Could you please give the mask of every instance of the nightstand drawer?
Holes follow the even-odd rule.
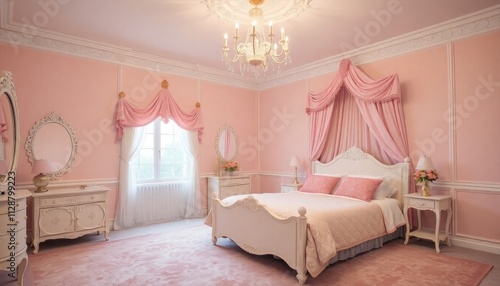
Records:
[[[430,200],[420,199],[415,198],[411,198],[409,201],[409,205],[412,207],[421,208],[427,208],[434,209],[435,205],[435,202]]]

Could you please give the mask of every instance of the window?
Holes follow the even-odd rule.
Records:
[[[181,132],[185,132],[183,129],[179,128],[175,122],[171,120],[166,124],[162,122],[161,117],[144,127],[143,143],[138,155],[132,163],[137,166],[137,183],[184,181],[188,179],[187,172],[191,163],[188,155],[184,149],[181,136]]]

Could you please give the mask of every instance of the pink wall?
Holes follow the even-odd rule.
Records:
[[[203,176],[213,174],[216,168],[214,142],[218,129],[226,123],[233,127],[240,141],[240,152],[238,159],[243,172],[256,173],[252,182],[254,192],[278,192],[280,183],[292,181],[293,169],[289,165],[292,155],[299,155],[303,161],[299,170],[301,182],[307,169],[309,122],[305,109],[307,92],[320,92],[329,84],[335,73],[323,75],[260,91],[256,91],[120,65],[30,49],[20,49],[17,54],[7,46],[0,45],[0,69],[12,71],[17,89],[21,124],[21,147],[23,147],[29,130],[34,123],[50,112],[56,111],[74,127],[81,146],[78,162],[70,173],[62,177],[58,182],[72,184],[98,179],[105,180],[112,189],[112,218],[114,213],[117,190],[119,145],[114,141],[115,135],[111,123],[118,92],[123,91],[143,105],[160,89],[160,81],[167,78],[173,96],[184,110],[192,110],[196,101],[201,103],[205,125],[200,151],[200,172]],[[496,222],[500,216],[496,207],[500,204],[500,179],[498,175],[500,160],[496,147],[500,139],[498,110],[500,110],[499,69],[500,56],[496,50],[500,43],[500,32],[497,31],[470,38],[361,65],[361,69],[376,80],[396,72],[400,77],[411,157],[415,161],[421,153],[431,156],[441,177],[435,184],[435,193],[452,194],[454,201],[453,231],[455,235],[500,243],[500,234],[484,217]],[[31,174],[25,151],[21,149],[18,173],[18,184],[30,186]],[[202,191],[206,191],[206,179],[201,180]]]
[[[500,242],[499,229],[492,224],[500,218],[500,212],[496,206],[500,205],[500,157],[497,146],[500,141],[500,118],[497,113],[500,108],[500,55],[496,49],[500,44],[500,32],[496,31],[478,36],[381,60],[358,66],[373,79],[379,79],[395,73],[399,75],[402,91],[402,102],[405,115],[409,143],[410,155],[414,165],[419,156],[424,155],[431,156],[440,177],[433,188],[435,194],[451,195],[454,201],[453,220],[453,233],[458,236],[484,240],[492,242]],[[261,92],[259,103],[261,127],[271,118],[271,109],[290,104],[298,114],[290,131],[275,134],[275,139],[261,152],[260,171],[270,173],[261,179],[261,190],[276,190],[284,179],[280,172],[291,172],[288,158],[293,153],[303,154],[307,158],[308,140],[302,140],[308,136],[308,119],[305,115],[305,93],[309,92],[316,93],[326,88],[333,78],[334,74],[328,74]],[[435,216],[431,214],[424,214],[424,226],[433,227]],[[460,182],[468,182],[467,186],[460,186]],[[291,100],[299,101],[292,105]],[[468,190],[464,196],[463,188]],[[443,215],[442,227],[446,216]]]

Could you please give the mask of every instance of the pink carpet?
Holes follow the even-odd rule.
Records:
[[[210,237],[211,228],[204,225],[157,235],[147,235],[142,237],[74,246],[43,252],[29,257],[36,285],[64,286],[77,285],[246,285],[298,285],[294,272],[283,261],[275,259],[270,256],[256,256],[244,252],[228,239],[219,239],[217,246],[213,246]],[[349,260],[332,265],[316,278],[308,277],[307,285],[477,285],[491,269],[491,265],[451,257],[393,243],[380,249],[374,250]]]

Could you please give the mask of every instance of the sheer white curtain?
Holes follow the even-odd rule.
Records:
[[[137,191],[136,176],[134,168],[130,163],[138,153],[142,145],[142,140],[144,132],[144,127],[130,127],[122,129],[124,132],[122,140],[119,173],[119,184],[118,203],[114,223],[114,230],[131,227],[135,225],[135,211],[134,213],[137,197]]]
[[[199,159],[198,136],[198,131],[192,131],[184,130],[178,127],[180,131],[179,133],[183,144],[184,149],[191,158],[192,164],[190,164],[188,172],[188,181],[185,185],[187,196],[186,209],[185,214],[185,218],[201,217],[202,215],[200,187],[199,184],[198,157]]]
[[[188,177],[186,182],[182,184],[183,196],[165,196],[152,198],[148,197],[150,194],[144,196],[138,190],[136,178],[136,170],[132,163],[142,145],[144,131],[144,127],[130,127],[124,128],[124,135],[122,141],[118,202],[117,212],[114,224],[114,229],[119,229],[171,220],[179,219],[179,213],[175,210],[185,209],[180,218],[190,218],[202,216],[200,189],[199,182],[198,159],[199,155],[198,150],[198,132],[185,130],[177,126],[182,142],[183,147],[191,160],[187,171]],[[144,200],[155,200],[151,203],[156,206],[160,203],[161,207],[143,207]],[[185,206],[178,205],[185,204]]]

